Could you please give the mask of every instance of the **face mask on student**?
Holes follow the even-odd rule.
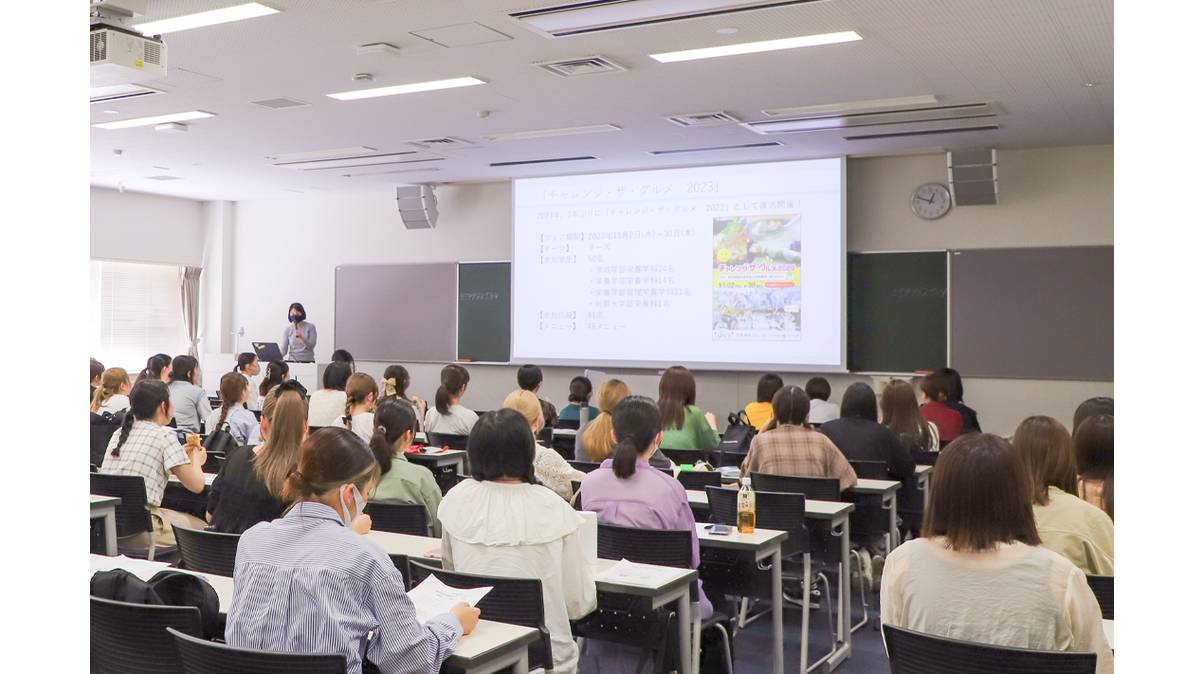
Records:
[[[353,496],[356,506],[356,512],[354,516],[350,516],[346,503],[342,499],[342,487],[340,487],[340,503],[342,507],[342,515],[344,524],[349,527],[358,516],[363,513],[366,504],[362,497],[361,493],[355,485],[351,483]]]
[[[298,323],[301,321],[301,317],[298,315],[293,314],[289,316],[289,318],[290,322],[294,323]]]

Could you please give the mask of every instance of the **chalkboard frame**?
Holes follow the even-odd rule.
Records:
[[[951,360],[952,350],[952,290],[951,278],[952,252],[947,249],[931,249],[927,250],[883,251],[849,251],[846,256],[846,341],[846,357],[850,374],[913,377],[928,371],[920,369],[900,370],[888,368],[874,368],[856,369],[854,341],[858,336],[854,330],[854,321],[851,316],[854,305],[854,289],[850,281],[855,268],[851,260],[855,256],[876,255],[887,256],[918,255],[932,255],[939,254],[944,257],[944,282],[945,314],[944,335],[945,345],[943,366],[948,367]]]

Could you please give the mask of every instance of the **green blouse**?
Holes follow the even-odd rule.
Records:
[[[664,429],[663,435],[660,447],[667,449],[689,449],[710,450],[716,448],[720,444],[721,438],[717,431],[711,428],[702,409],[696,406],[691,405],[686,408],[684,423],[680,429]]]
[[[423,504],[426,508],[428,536],[441,537],[441,527],[437,517],[437,512],[442,496],[441,491],[429,469],[409,462],[403,455],[394,455],[390,471],[382,476],[379,484],[368,499],[374,501]]]

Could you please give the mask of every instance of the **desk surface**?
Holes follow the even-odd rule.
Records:
[[[214,473],[204,473],[204,478],[206,487],[211,487],[215,478],[218,476]],[[169,482],[180,484],[180,482],[176,476],[173,473],[169,478]]]
[[[103,508],[112,506],[115,507],[121,503],[121,499],[117,497],[94,495],[90,495],[90,506],[92,509]]]
[[[854,509],[854,504],[806,499],[805,504],[807,517],[815,519],[829,519],[846,514]],[[686,490],[689,503],[699,505],[709,505],[705,492],[694,490]]]
[[[864,479],[859,478],[855,486],[851,487],[849,491],[855,493],[889,493],[897,490],[901,487],[901,483],[897,481],[887,480]]]
[[[553,428],[553,436],[570,437],[574,436],[578,433],[578,429],[558,428]]]
[[[1103,628],[1108,645],[1114,650],[1114,620],[1104,619],[1103,621]]]
[[[933,466],[929,465],[916,465],[914,472],[914,474],[918,476],[927,474],[931,472]]]
[[[781,545],[788,536],[787,532],[776,530],[760,528],[755,528],[752,534],[740,533],[734,529],[731,534],[722,536],[712,535],[705,527],[710,526],[705,523],[695,523],[700,545],[705,547],[753,549],[758,550],[775,545]]]

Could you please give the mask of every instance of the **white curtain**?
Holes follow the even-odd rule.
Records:
[[[200,360],[198,347],[199,341],[198,333],[199,329],[200,279],[202,268],[188,266],[180,268],[182,310],[188,341],[188,355]]]

